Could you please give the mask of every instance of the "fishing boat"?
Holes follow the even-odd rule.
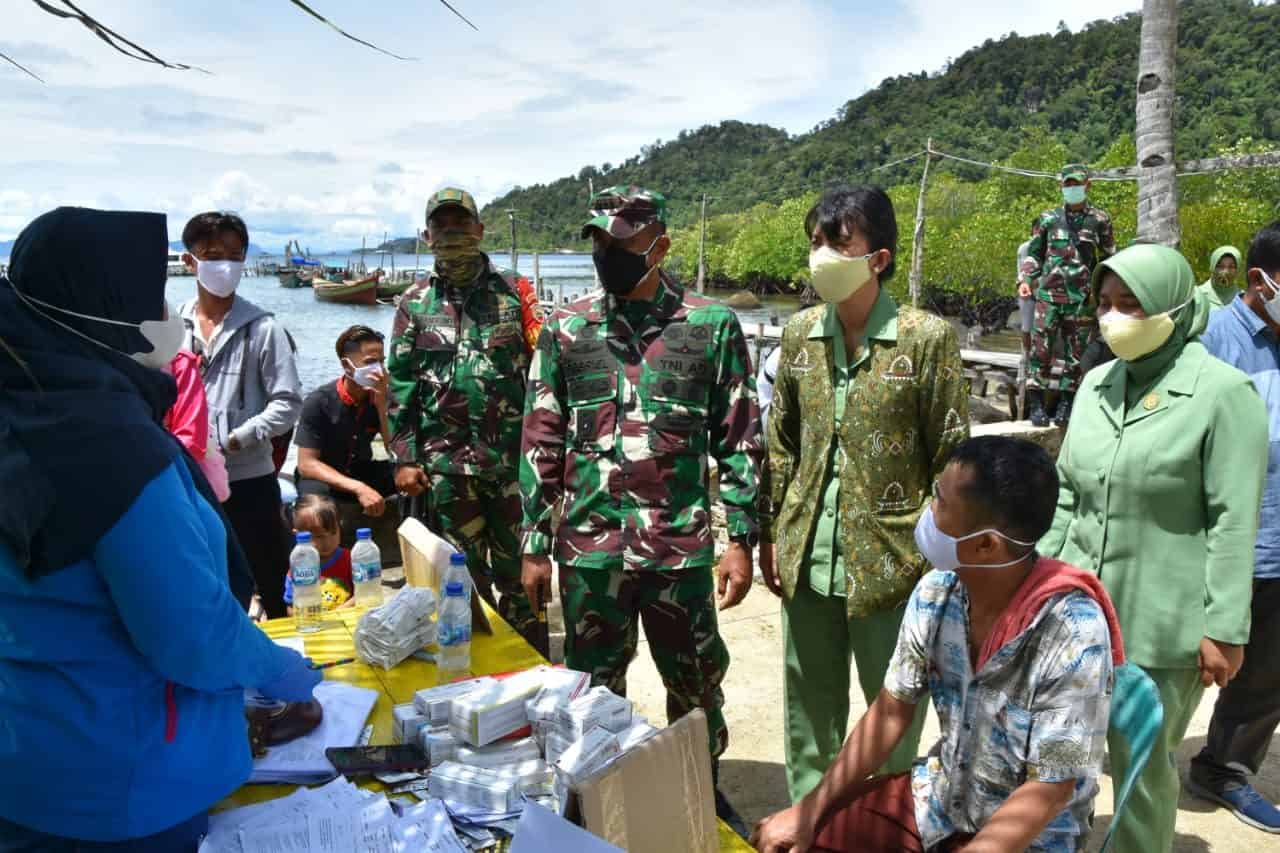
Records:
[[[380,273],[376,273],[360,280],[337,283],[316,280],[312,287],[315,297],[321,301],[349,304],[376,305]]]

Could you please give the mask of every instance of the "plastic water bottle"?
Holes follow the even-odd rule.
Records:
[[[440,612],[438,638],[439,649],[438,660],[439,682],[446,683],[468,673],[470,666],[471,612],[465,592],[465,587],[461,582],[454,580],[446,583],[444,603]]]
[[[312,537],[309,532],[300,532],[295,535],[296,544],[290,555],[290,569],[293,586],[293,605],[296,629],[300,633],[319,631],[322,606],[320,588],[320,560],[318,552],[311,543]]]
[[[383,602],[382,574],[380,552],[377,546],[372,540],[370,528],[361,528],[356,531],[357,540],[351,552],[352,573],[356,606],[360,608],[371,608],[380,606]]]
[[[468,606],[470,603],[472,583],[470,574],[467,568],[465,554],[458,552],[450,554],[448,566],[441,581],[440,588],[438,592],[439,600],[443,603],[448,584],[456,581],[462,585]]]

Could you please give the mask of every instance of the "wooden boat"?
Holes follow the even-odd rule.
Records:
[[[332,283],[320,281],[314,281],[312,288],[316,298],[321,301],[350,304],[375,305],[377,299],[380,274],[375,274],[364,279],[356,281],[345,281],[341,283]]]
[[[415,281],[406,278],[396,281],[388,281],[379,283],[376,290],[378,299],[392,299],[404,293]]]
[[[297,270],[290,269],[278,272],[277,274],[280,286],[291,289],[298,288],[302,286]]]

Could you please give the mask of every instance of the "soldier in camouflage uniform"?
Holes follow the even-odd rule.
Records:
[[[1081,375],[1080,361],[1096,332],[1096,297],[1091,291],[1091,275],[1096,264],[1116,253],[1111,216],[1087,202],[1087,191],[1091,184],[1087,167],[1081,164],[1069,164],[1060,173],[1064,205],[1041,214],[1033,224],[1028,254],[1020,268],[1018,295],[1035,297],[1035,316],[1031,342],[1031,355],[1026,398],[1033,424],[1047,427],[1049,420],[1044,393],[1052,388],[1051,372],[1055,345],[1061,338],[1063,353],[1063,370],[1058,384],[1061,394],[1053,422],[1065,428]]]
[[[425,494],[425,524],[464,552],[480,593],[528,640],[536,637],[536,621],[520,582],[519,535],[521,519],[517,474],[527,375],[532,350],[526,333],[529,283],[510,272],[498,270],[479,249],[483,230],[472,195],[461,190],[445,188],[428,201],[426,239],[435,256],[435,272],[406,291],[396,311],[388,368],[392,395],[389,414],[397,488],[410,495]],[[491,585],[496,586],[502,598],[495,603]]]
[[[718,598],[721,610],[738,604],[750,586],[757,529],[757,471],[762,452],[754,381],[745,340],[734,313],[722,305],[690,295],[658,268],[671,243],[665,233],[665,197],[636,187],[612,187],[593,198],[593,217],[582,230],[594,240],[593,257],[603,288],[555,312],[544,326],[530,372],[520,476],[524,513],[524,583],[531,598],[548,596],[553,552],[560,567],[560,589],[566,626],[566,664],[623,695],[627,669],[636,652],[638,624],[643,622],[654,660],[667,689],[669,721],[699,707],[708,715],[712,756],[720,756],[727,744],[721,685],[730,657],[719,634],[712,588],[714,555],[708,489],[708,457],[716,459],[731,543],[719,566]],[[555,508],[560,509],[558,530],[551,527]]]

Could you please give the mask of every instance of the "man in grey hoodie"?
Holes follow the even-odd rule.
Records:
[[[211,212],[197,215],[183,229],[184,261],[197,277],[197,296],[183,304],[180,312],[186,326],[184,345],[198,356],[208,402],[211,438],[226,457],[231,494],[223,506],[247,555],[265,613],[272,618],[286,616],[283,599],[284,579],[288,570],[289,534],[281,508],[281,496],[272,455],[272,439],[289,433],[298,421],[303,401],[293,347],[284,327],[269,313],[236,294],[249,242],[246,224],[233,213]]]

